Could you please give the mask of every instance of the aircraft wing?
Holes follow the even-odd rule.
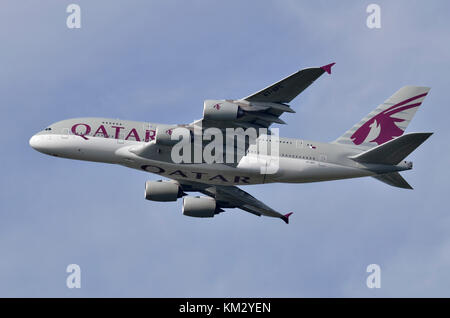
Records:
[[[332,63],[321,67],[303,69],[251,95],[238,100],[209,100],[205,101],[203,118],[188,125],[166,126],[157,127],[156,136],[161,138],[170,140],[172,128],[181,127],[187,128],[190,132],[192,136],[203,132],[204,129],[211,128],[217,128],[223,131],[226,138],[226,128],[256,128],[256,139],[261,132],[258,128],[267,128],[273,123],[285,124],[285,122],[279,118],[284,112],[295,112],[290,106],[286,104],[303,91],[325,72],[331,74],[331,67],[336,63]],[[150,142],[143,146],[131,148],[130,151],[140,156],[151,159],[159,160],[170,159],[167,155],[170,151],[161,151],[162,146],[156,146],[155,142]],[[246,153],[248,146],[254,143],[253,135],[248,134],[249,140],[245,139],[245,144],[239,153]],[[237,131],[236,134],[244,134],[246,133]],[[233,148],[239,147],[233,142]],[[171,146],[167,144],[166,148],[170,150]],[[271,133],[268,131],[263,131],[263,133]],[[238,159],[235,164],[240,161]],[[247,210],[251,210],[250,206]]]
[[[336,63],[332,63],[325,66],[313,68],[307,68],[299,71],[267,87],[251,95],[242,99],[247,101],[281,103],[289,103],[297,96],[314,82],[319,77],[326,72],[331,74],[331,67]]]
[[[293,213],[283,214],[276,211],[268,206],[245,191],[235,186],[210,185],[201,183],[183,181],[177,180],[182,188],[184,192],[194,191],[202,193],[215,199],[219,208],[238,208],[258,216],[264,215],[264,216],[281,218],[284,222],[289,223],[289,216]]]
[[[231,128],[267,128],[273,123],[286,124],[283,120],[279,118],[284,112],[294,113],[295,111],[287,104],[308,87],[318,78],[325,73],[331,74],[331,67],[336,63],[332,63],[321,67],[307,68],[299,71],[253,94],[238,100],[209,100],[205,101],[203,118],[190,124],[190,126],[200,126],[204,128],[215,127],[220,129]]]

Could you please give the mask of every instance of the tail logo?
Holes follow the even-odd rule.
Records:
[[[397,118],[392,116],[400,112],[416,107],[420,106],[421,102],[405,105],[411,102],[427,95],[427,93],[425,93],[405,100],[392,106],[376,115],[367,121],[355,131],[351,138],[354,144],[359,145],[365,142],[375,142],[380,145],[403,134],[403,130],[397,126],[397,123],[405,121],[405,119]]]

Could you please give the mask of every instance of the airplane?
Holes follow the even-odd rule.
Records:
[[[255,215],[279,218],[288,224],[291,213],[284,214],[270,207],[237,186],[272,183],[303,183],[364,177],[369,176],[394,187],[412,189],[399,172],[412,169],[412,162],[403,160],[433,134],[431,133],[403,133],[429,91],[429,87],[405,86],[401,88],[340,137],[330,142],[322,142],[276,136],[269,127],[274,123],[285,124],[280,117],[283,113],[296,113],[288,104],[324,73],[331,74],[331,69],[335,62],[324,66],[303,69],[249,96],[235,100],[204,100],[203,118],[189,124],[172,125],[105,118],[75,118],[55,122],[29,139],[30,146],[41,153],[57,157],[115,164],[159,175],[167,179],[145,182],[145,198],[154,201],[169,202],[183,197],[182,212],[186,216],[206,218],[214,216],[230,208],[238,208]],[[229,129],[266,129],[268,133],[258,133],[255,138],[246,140],[244,145],[223,148],[220,156],[239,148],[243,154],[233,162],[206,162],[202,160],[195,162],[174,162],[172,154],[175,144],[172,134],[178,128],[188,130],[191,137],[213,127],[222,131]],[[260,150],[275,144],[277,148],[271,153]],[[188,196],[187,192],[199,192],[204,196]],[[196,147],[205,148],[205,144],[202,140]],[[272,172],[267,169],[275,164],[276,168]]]

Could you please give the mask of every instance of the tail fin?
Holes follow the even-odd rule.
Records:
[[[389,185],[400,188],[407,189],[413,189],[403,177],[397,172],[393,172],[393,173],[382,174],[374,176],[374,178]]]
[[[405,86],[400,89],[384,102],[355,125],[343,135],[334,141],[334,143],[345,144],[367,149],[380,145],[397,137],[401,136],[431,88],[426,87],[410,86]]]
[[[395,139],[351,157],[350,158],[356,161],[364,163],[382,164],[389,165],[397,165],[433,134],[431,133],[409,133]]]

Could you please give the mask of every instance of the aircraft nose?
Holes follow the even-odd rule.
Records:
[[[40,149],[41,140],[41,136],[34,135],[30,138],[29,143],[29,145],[34,149],[39,151]]]

